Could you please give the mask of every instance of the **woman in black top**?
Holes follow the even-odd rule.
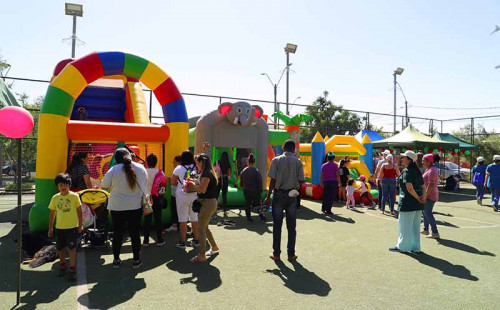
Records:
[[[88,153],[84,152],[78,152],[73,155],[71,163],[66,171],[71,177],[72,181],[71,190],[75,192],[90,188],[93,188],[90,179],[90,173],[87,165],[88,163]]]
[[[349,169],[347,168],[347,164],[348,162],[344,159],[342,159],[339,163],[339,170],[338,172],[340,180],[339,196],[339,200],[341,201],[345,201],[347,200],[346,196],[346,192],[347,182],[350,178]]]
[[[198,192],[198,198],[202,205],[198,216],[199,246],[199,252],[197,256],[191,258],[190,263],[201,263],[207,261],[207,256],[211,256],[219,253],[219,249],[213,236],[209,228],[209,223],[211,216],[217,211],[217,175],[207,154],[203,153],[195,157],[195,161],[197,168],[201,173],[199,177],[200,181],[200,185],[197,185],[193,182],[190,183],[190,188]],[[206,252],[206,242],[207,238],[212,249]]]
[[[221,225],[225,224],[225,221],[227,221],[227,211],[228,211],[227,207],[227,203],[228,183],[232,172],[228,154],[227,152],[223,152],[219,161],[219,165],[221,170],[222,176],[222,182],[221,186],[222,190],[222,203],[224,215],[223,216],[223,220],[221,221]]]

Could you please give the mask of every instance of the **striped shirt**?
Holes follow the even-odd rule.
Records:
[[[285,152],[284,154],[276,157],[272,160],[268,174],[268,178],[269,177],[276,180],[275,189],[282,190],[300,189],[300,182],[305,180],[302,162],[293,153],[289,152]]]

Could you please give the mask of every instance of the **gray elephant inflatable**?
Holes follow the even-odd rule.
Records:
[[[268,126],[266,122],[262,117],[264,112],[261,107],[257,105],[251,105],[246,102],[241,101],[233,103],[226,102],[219,105],[218,109],[203,116],[197,121],[196,130],[196,138],[195,153],[200,153],[204,151],[211,156],[211,150],[207,151],[202,149],[205,142],[214,147],[220,147],[252,149],[256,156],[257,160],[257,168],[262,176],[262,180],[266,180],[267,168],[267,150],[269,141]]]

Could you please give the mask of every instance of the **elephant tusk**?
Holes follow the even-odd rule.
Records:
[[[235,126],[237,124],[239,120],[238,121],[238,117],[235,117],[234,121],[233,122]]]
[[[252,126],[254,126],[258,123],[256,122],[251,123]]]

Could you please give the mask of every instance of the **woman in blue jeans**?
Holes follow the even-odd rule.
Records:
[[[436,239],[440,238],[435,219],[433,215],[433,209],[435,202],[437,202],[439,197],[438,186],[439,177],[437,168],[433,163],[438,163],[440,159],[439,155],[427,154],[423,156],[423,165],[426,169],[423,175],[423,178],[426,189],[423,201],[425,201],[424,206],[423,212],[424,218],[424,227],[421,233],[428,236],[430,238]],[[432,231],[432,235],[429,235],[429,224]]]
[[[487,166],[486,173],[485,181],[484,185],[489,188],[491,192],[492,202],[495,212],[500,211],[498,206],[500,197],[500,155],[494,155],[493,159],[494,163]]]
[[[394,206],[395,202],[396,186],[396,177],[400,175],[400,172],[398,166],[394,164],[393,155],[389,154],[386,158],[386,163],[383,164],[380,170],[380,180],[382,180],[382,189],[383,191],[380,206],[380,211],[383,215],[385,212],[385,204],[388,200],[390,209],[391,215],[395,215]]]
[[[485,161],[484,157],[479,157],[477,158],[477,162],[475,166],[474,166],[472,170],[473,178],[472,182],[474,186],[475,184],[476,190],[476,195],[477,203],[482,206],[482,202],[485,192],[485,188],[484,184],[486,171],[487,166],[485,165]]]

